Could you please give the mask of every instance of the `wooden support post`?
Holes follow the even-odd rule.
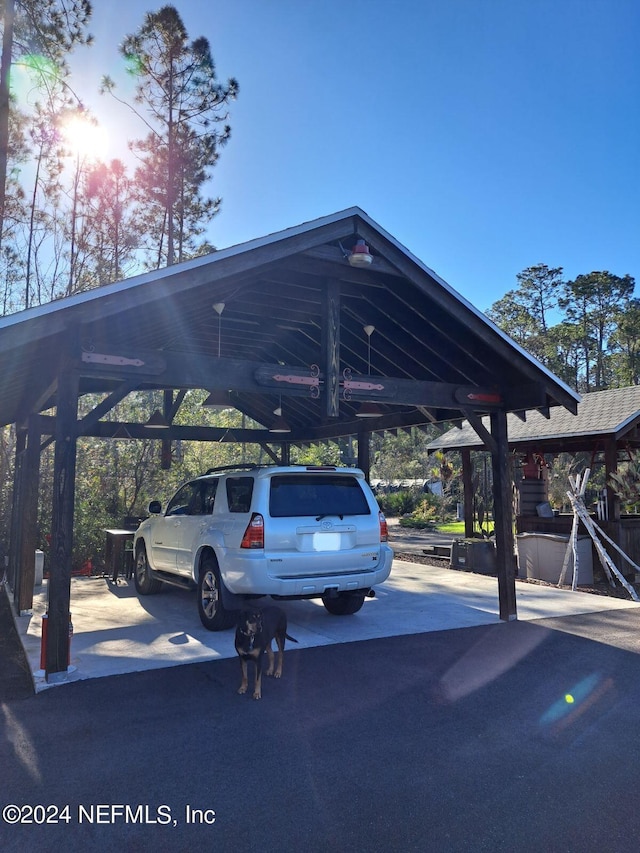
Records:
[[[14,593],[14,603],[17,604],[19,580],[19,567],[20,563],[22,527],[20,521],[22,511],[21,492],[23,482],[21,474],[26,449],[27,433],[26,429],[16,426],[16,443],[12,501],[12,509],[9,548],[9,567],[8,578],[10,586]]]
[[[161,470],[170,470],[171,466],[171,440],[167,438],[162,438],[161,443]],[[170,421],[173,402],[173,391],[169,390],[165,390],[163,394],[163,415],[168,422]]]
[[[509,462],[506,413],[501,411],[490,414],[491,432],[496,446],[491,455],[492,461],[494,499],[494,518],[499,598],[499,611],[500,619],[507,621],[517,620],[513,526],[512,493]]]
[[[364,471],[366,481],[370,482],[370,432],[360,428],[357,438],[357,466]]]
[[[462,465],[463,493],[464,522],[465,537],[469,538],[473,536],[473,523],[474,519],[473,504],[473,494],[472,475],[471,452],[468,448],[461,449]]]
[[[35,553],[38,542],[37,522],[38,518],[39,469],[40,457],[40,443],[41,437],[37,416],[32,415],[29,419],[26,446],[21,467],[20,508],[19,524],[21,529],[19,537],[20,547],[18,566],[19,579],[15,589],[15,601],[18,614],[32,609],[35,577]]]
[[[611,522],[620,522],[620,500],[609,484],[610,475],[617,472],[617,442],[614,439],[605,441],[605,478],[608,514],[606,519]]]
[[[46,655],[46,678],[48,682],[64,681],[67,676],[69,639],[70,589],[73,532],[76,458],[77,436],[78,375],[74,372],[68,370],[61,372],[58,385],[55,436],[54,475],[54,490],[53,494],[48,617],[48,639]]]
[[[325,412],[327,417],[335,418],[339,416],[339,394],[340,390],[339,375],[340,351],[340,286],[337,280],[327,280],[323,309],[322,348],[324,360],[326,407]]]

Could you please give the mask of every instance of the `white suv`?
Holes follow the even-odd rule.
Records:
[[[374,595],[372,587],[388,579],[394,553],[389,545],[386,521],[361,470],[350,468],[318,467],[235,467],[231,469],[214,469],[182,486],[170,501],[163,515],[158,500],[149,505],[150,516],[136,531],[134,543],[136,589],[141,596],[158,592],[163,582],[186,587],[197,587],[199,618],[209,631],[228,628],[247,599],[269,595],[276,599],[321,598],[328,612],[338,615],[354,614],[362,607],[365,597]]]

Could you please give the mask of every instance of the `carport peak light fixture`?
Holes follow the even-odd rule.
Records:
[[[219,389],[210,392],[207,397],[202,403],[202,407],[205,408],[214,410],[215,409],[221,410],[233,407],[229,399],[229,392]]]
[[[361,418],[376,418],[381,416],[382,412],[379,407],[375,402],[363,402],[356,413],[356,417]]]
[[[368,246],[363,239],[358,239],[355,246],[352,249],[348,259],[350,265],[356,267],[365,267],[370,265],[373,259]]]
[[[115,432],[112,437],[114,439],[131,439],[131,435],[124,424],[120,424]]]
[[[291,428],[282,415],[282,402],[280,397],[279,405],[273,410],[273,414],[276,416],[269,429],[269,433],[287,433],[291,432]]]
[[[280,415],[281,416],[277,416],[269,428],[269,433],[277,433],[282,434],[291,432],[291,428],[284,418]]]
[[[375,326],[369,324],[362,327],[367,337],[367,375],[371,375],[371,336],[375,330]]]
[[[212,305],[213,309],[217,313],[218,317],[218,351],[217,353],[219,359],[221,355],[221,319],[222,313],[225,307],[225,302],[217,302]]]
[[[363,418],[374,418],[379,417],[383,414],[378,405],[374,402],[363,402],[356,413],[356,417]],[[367,375],[371,375],[371,336],[375,330],[375,326],[368,324],[362,327],[367,337],[368,348],[367,353]]]
[[[166,429],[170,428],[170,425],[158,408],[152,414],[148,420],[145,425],[147,428],[158,429]]]

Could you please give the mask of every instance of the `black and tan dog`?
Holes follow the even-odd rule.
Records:
[[[298,641],[287,633],[287,620],[285,612],[276,606],[246,609],[240,612],[235,637],[235,648],[240,658],[242,673],[242,681],[237,693],[246,694],[248,687],[248,678],[247,667],[248,661],[253,661],[255,666],[254,699],[261,699],[262,656],[266,650],[269,660],[269,665],[266,674],[278,678],[282,676],[283,654],[286,638],[297,643]],[[275,659],[271,645],[272,639],[276,640],[278,652],[278,662],[274,672]]]

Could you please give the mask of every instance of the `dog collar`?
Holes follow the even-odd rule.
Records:
[[[249,650],[252,650],[253,648],[256,636],[256,633],[241,630],[242,635],[249,639]]]

